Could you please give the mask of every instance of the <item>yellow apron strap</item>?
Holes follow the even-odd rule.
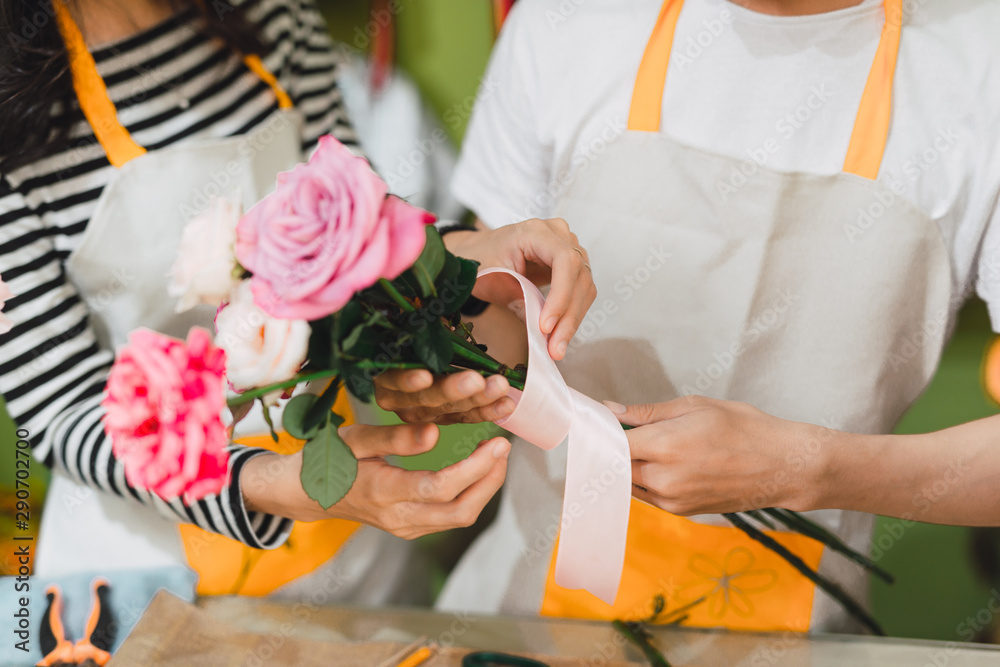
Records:
[[[98,72],[95,61],[86,46],[83,36],[62,0],[52,0],[60,30],[70,55],[70,63],[75,91],[82,111],[112,165],[119,167],[146,152],[145,148],[136,143],[126,128],[120,123],[115,106],[108,94],[105,82]],[[246,66],[272,88],[281,109],[289,109],[293,107],[291,98],[257,55],[252,54],[242,57]]]
[[[902,0],[885,0],[885,21],[879,46],[862,98],[844,165],[844,171],[872,180],[877,177],[888,137],[892,108],[892,92],[903,19]]]
[[[676,26],[684,0],[665,0],[642,59],[634,87],[628,123],[628,130],[648,132],[659,132],[666,78]]]
[[[892,106],[892,90],[903,20],[902,0],[885,0],[886,18],[879,45],[860,104],[843,171],[871,179],[876,179],[882,159],[888,135]],[[627,129],[635,131],[656,132],[660,130],[663,94],[676,26],[684,0],[665,0],[641,61],[634,88]]]
[[[136,143],[118,119],[116,109],[108,94],[104,81],[98,72],[95,61],[86,46],[83,36],[62,0],[52,0],[59,27],[68,50],[74,87],[82,111],[98,140],[104,148],[109,160],[117,168],[147,151]]]
[[[271,87],[277,99],[281,109],[291,109],[293,105],[291,98],[283,88],[276,78],[266,67],[258,56],[254,54],[250,54],[243,57],[244,62],[248,68],[256,74],[260,79]]]

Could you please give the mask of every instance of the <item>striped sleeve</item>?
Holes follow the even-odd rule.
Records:
[[[288,62],[288,90],[296,107],[302,114],[304,119],[303,142],[307,152],[314,147],[320,136],[329,133],[347,145],[357,146],[358,138],[348,118],[337,82],[341,60],[322,16],[313,0],[300,0],[288,3],[296,15],[293,21],[294,31],[291,37],[294,44]]]
[[[12,330],[0,336],[0,389],[14,422],[29,432],[35,456],[51,468],[55,468],[86,485],[157,508],[163,514],[236,539],[254,548],[276,548],[285,541],[293,523],[286,519],[246,512],[239,484],[241,467],[261,450],[234,445],[230,450],[230,482],[223,492],[187,507],[179,498],[168,502],[129,486],[101,422],[103,411],[100,402],[114,354],[100,347],[89,324],[89,308],[66,277],[59,250],[55,247],[52,231],[5,178],[0,178],[0,273],[15,296],[6,302],[5,313],[13,322]]]

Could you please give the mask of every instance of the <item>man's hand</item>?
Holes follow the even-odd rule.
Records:
[[[564,357],[570,341],[597,295],[597,291],[592,278],[587,254],[565,220],[557,218],[547,220],[533,219],[491,230],[480,223],[480,231],[454,232],[444,237],[450,252],[480,262],[482,268],[497,267],[507,268],[522,274],[538,286],[552,285],[540,317],[539,325],[543,333],[551,333],[548,350],[553,359],[560,360]],[[520,296],[508,291],[517,287],[513,282],[498,281],[477,285],[474,295],[485,301],[505,304]]]
[[[484,442],[467,458],[437,472],[409,471],[390,465],[383,458],[390,455],[409,456],[430,451],[438,440],[438,430],[432,424],[417,425],[377,426],[356,425],[340,429],[340,433],[359,460],[357,480],[346,496],[326,511],[304,493],[300,480],[302,452],[286,456],[271,454],[256,456],[246,463],[241,474],[241,486],[247,508],[302,521],[338,518],[365,523],[409,540],[428,534],[471,525],[504,481],[510,444],[505,438],[494,438]]]
[[[628,431],[632,460],[634,495],[671,513],[684,516],[740,511],[778,506],[794,510],[814,510],[825,459],[823,447],[802,448],[807,444],[829,442],[835,432],[817,426],[778,419],[744,403],[690,396],[664,403],[626,406],[607,403],[623,424],[638,427]]]

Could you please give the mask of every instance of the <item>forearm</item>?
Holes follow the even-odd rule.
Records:
[[[815,469],[815,482],[818,493],[809,501],[810,509],[829,508],[849,509],[926,522],[975,526],[1000,526],[1000,415],[929,434],[876,436],[837,434],[817,457],[819,463]]]

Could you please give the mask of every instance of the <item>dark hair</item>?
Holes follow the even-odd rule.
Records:
[[[69,67],[69,58],[55,18],[52,0],[0,0],[0,174],[65,149],[69,143],[69,134],[77,114],[70,112],[78,108]],[[259,34],[256,26],[245,17],[245,7],[253,2],[232,4],[229,0],[194,0],[206,33],[222,39],[239,53],[265,55],[269,49]],[[188,4],[182,0],[169,0],[176,12]]]

